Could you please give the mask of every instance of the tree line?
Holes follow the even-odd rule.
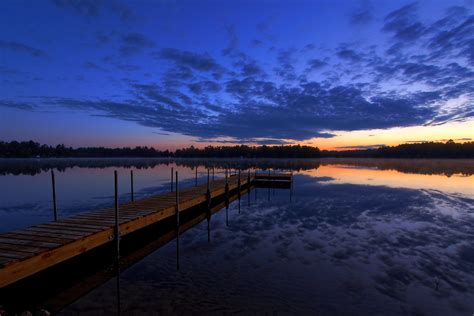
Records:
[[[10,142],[0,142],[0,157],[5,158],[60,157],[72,157],[76,158],[87,157],[166,157],[189,158],[277,158],[320,158],[320,150],[316,147],[295,145],[283,146],[248,146],[244,145],[232,146],[207,146],[203,148],[197,148],[192,146],[174,151],[165,150],[161,151],[151,147],[144,146],[115,148],[95,147],[83,147],[77,148],[67,147],[62,144],[55,146],[42,145],[33,141],[25,141],[23,142],[14,141]]]
[[[42,145],[33,141],[22,141],[0,142],[0,158],[61,157],[72,157],[76,158],[97,157],[148,157],[191,158],[309,158],[330,157],[359,158],[363,157],[372,158],[474,158],[474,142],[456,143],[451,140],[445,143],[439,142],[428,142],[412,144],[404,144],[396,146],[385,146],[375,149],[335,151],[320,151],[318,147],[295,145],[263,146],[249,146],[245,145],[227,146],[207,146],[203,148],[197,148],[192,146],[174,151],[166,150],[162,151],[151,147],[144,146],[115,148],[97,147],[83,147],[77,148],[67,147],[61,144],[56,146]]]
[[[426,142],[410,144],[403,144],[395,146],[385,146],[374,149],[335,151],[321,151],[321,157],[362,158],[474,158],[474,142],[457,143],[452,140],[445,142]]]

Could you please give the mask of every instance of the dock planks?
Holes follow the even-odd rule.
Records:
[[[28,228],[16,231],[0,234],[0,289],[34,274],[114,240],[115,215],[113,207],[84,213],[75,216],[45,224],[36,225]],[[129,234],[172,216],[176,214],[176,197],[175,192],[170,192],[119,205],[119,224],[121,236]],[[207,183],[189,188],[180,188],[179,197],[179,209],[181,213],[206,201]],[[292,176],[288,174],[252,175],[242,174],[240,178],[241,189],[249,184],[262,180],[267,181],[292,181]],[[211,198],[222,197],[225,193],[226,179],[213,180],[209,185]],[[228,179],[229,192],[239,188],[238,175],[230,175]]]

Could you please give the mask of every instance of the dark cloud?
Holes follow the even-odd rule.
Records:
[[[0,40],[0,49],[13,51],[16,52],[26,53],[31,55],[35,57],[41,57],[46,56],[46,54],[43,50],[35,48],[25,44],[19,42],[13,41],[6,41]]]
[[[342,59],[345,60],[352,62],[357,62],[362,61],[363,58],[362,55],[351,49],[342,49],[337,52],[337,56]]]
[[[416,13],[417,7],[416,3],[412,3],[404,6],[392,12],[385,17],[384,22],[383,30],[386,32],[391,33],[394,39],[399,41],[406,42],[410,42],[415,40],[422,36],[425,31],[426,31],[426,27],[422,23],[418,21]]]
[[[189,90],[194,93],[196,94],[200,94],[204,92],[208,93],[209,92],[215,93],[220,91],[221,90],[221,86],[217,83],[213,81],[200,81],[202,82],[197,82],[189,84],[188,85]]]
[[[236,33],[235,28],[233,25],[226,28],[229,40],[228,46],[224,49],[222,51],[223,55],[227,56],[232,54],[239,50],[239,40]]]
[[[285,80],[290,81],[291,81],[295,80],[297,76],[296,76],[293,57],[294,51],[295,50],[282,50],[278,53],[277,58],[277,65],[274,69],[275,73],[279,76]]]
[[[312,43],[308,43],[310,44],[306,44],[301,50],[303,52],[308,52],[312,51],[317,47]]]
[[[198,98],[193,99],[178,90],[168,89],[158,85],[132,84],[134,98],[125,101],[56,99],[55,104],[82,110],[98,111],[103,115],[136,122],[143,125],[161,128],[164,132],[174,132],[211,141],[217,138],[230,138],[240,141],[267,139],[288,141],[309,139],[315,137],[334,137],[328,130],[354,130],[416,125],[423,124],[435,116],[435,109],[426,105],[435,98],[435,94],[418,93],[403,97],[394,95],[377,96],[370,99],[363,96],[363,92],[357,88],[341,86],[332,87],[324,87],[314,82],[292,87],[278,86],[269,81],[253,79],[249,77],[241,80],[234,79],[227,82],[225,90],[235,101],[217,106]],[[187,86],[191,91],[205,96],[221,89],[215,83],[204,81]],[[210,116],[208,110],[216,113]]]
[[[122,36],[121,40],[120,53],[123,55],[131,55],[136,54],[141,52],[145,49],[154,47],[154,42],[149,39],[142,34],[138,33],[129,33]]]
[[[436,58],[444,57],[450,55],[455,55],[466,58],[472,66],[474,63],[474,15],[465,15],[465,8],[455,7],[448,11],[447,16],[433,24],[429,29],[430,37],[428,44],[429,48],[433,50],[431,57]]]
[[[371,12],[367,9],[364,10],[360,10],[356,12],[353,13],[350,18],[350,23],[354,25],[364,25],[370,23],[373,19]]]
[[[60,8],[68,10],[76,14],[85,16],[90,17],[97,17],[104,11],[108,11],[112,12],[118,16],[121,20],[126,21],[134,19],[134,14],[132,10],[118,1],[114,0],[51,0],[53,4]]]
[[[234,67],[235,67],[240,71],[240,75],[246,77],[259,75],[263,75],[264,73],[263,69],[258,65],[257,61],[244,54],[240,54],[239,56],[234,63]]]
[[[172,134],[169,133],[161,132],[152,132],[153,134],[162,135],[168,136]]]
[[[267,145],[285,145],[294,144],[292,143],[294,142],[277,139],[258,139],[248,138],[250,139],[229,140],[213,140],[214,143],[227,144],[248,144]],[[196,141],[199,142],[209,142],[209,140],[207,139],[200,139]]]
[[[210,55],[206,54],[201,54],[195,53],[188,51],[183,51],[172,48],[165,48],[154,54],[154,57],[167,60],[174,62],[177,66],[184,67],[188,67],[199,71],[221,73],[223,69]]]
[[[22,110],[31,111],[35,110],[36,106],[32,104],[23,102],[20,102],[8,100],[0,100],[0,107],[3,107],[17,109]]]
[[[313,71],[318,70],[326,66],[328,64],[324,61],[319,59],[312,59],[308,61],[308,71]]]
[[[363,145],[345,146],[339,146],[335,148],[342,149],[374,149],[386,146],[385,144],[377,144],[373,145]]]

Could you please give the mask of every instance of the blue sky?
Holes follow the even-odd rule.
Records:
[[[74,146],[101,145],[110,146],[149,145],[161,148],[173,148],[188,145],[247,143],[254,144],[306,143],[328,148],[390,144],[411,141],[450,138],[468,140],[474,136],[474,28],[473,1],[159,1],[71,0],[33,1],[7,0],[0,3],[0,139],[34,140],[50,144],[63,143]]]

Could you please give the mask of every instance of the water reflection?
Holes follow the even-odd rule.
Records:
[[[304,170],[299,173],[307,175],[323,180],[328,184],[342,184],[346,183],[362,185],[383,186],[402,188],[437,190],[452,193],[460,193],[469,196],[474,196],[474,182],[473,177],[462,173],[450,174],[449,177],[440,173],[439,174],[425,173],[407,173],[391,169],[376,169],[369,167],[359,165],[339,164],[323,164],[318,169]]]
[[[474,232],[473,161],[411,161],[411,166],[406,160],[374,161],[323,160],[310,162],[304,167],[298,167],[297,162],[282,162],[277,166],[268,162],[254,167],[291,169],[296,165],[294,188],[288,191],[259,188],[241,204],[239,199],[221,205],[226,209],[211,215],[203,214],[202,221],[180,237],[180,270],[176,271],[176,244],[170,243],[148,252],[134,265],[120,273],[120,309],[123,314],[156,312],[168,314],[220,313],[363,314],[470,315],[474,310]],[[179,164],[161,165],[135,171],[135,198],[169,189],[169,171],[171,167],[180,168],[184,186],[194,186],[195,170]],[[96,199],[84,198],[82,209],[93,206],[95,202],[108,203],[109,180],[101,183],[100,177],[108,177],[113,169],[82,169],[75,167],[64,171],[62,182],[76,181],[86,186],[79,195],[86,198],[90,193]],[[63,310],[63,314],[90,313],[109,313],[117,309],[116,280],[112,279]],[[34,209],[41,214],[45,211],[38,202],[39,196],[29,199],[9,197],[10,205],[0,209],[0,216],[21,222],[22,214],[16,206]],[[16,176],[13,184],[20,191],[29,185],[43,183],[42,172],[34,177]],[[199,183],[206,182],[207,172],[203,168],[199,176]],[[223,169],[216,167],[216,177],[224,177]],[[0,177],[0,185],[6,185],[5,179],[11,176]],[[69,199],[63,199],[59,205],[66,206]],[[119,173],[129,173],[128,169],[119,169]],[[83,183],[95,183],[92,189]],[[125,189],[121,192],[125,200],[127,193]]]
[[[347,184],[327,185],[324,180],[301,174],[297,177],[293,203],[285,203],[286,198],[277,193],[269,202],[264,197],[238,215],[237,204],[231,204],[228,214],[213,216],[213,241],[210,245],[202,236],[206,227],[199,226],[182,236],[182,269],[179,274],[174,273],[171,264],[173,251],[165,246],[133,267],[121,277],[125,284],[123,307],[128,312],[162,311],[170,313],[255,312],[346,314],[406,314],[463,315],[473,310],[474,278],[471,273],[474,266],[473,199],[454,196],[444,193],[401,188]],[[67,312],[76,312],[93,303],[97,297],[107,298],[108,288],[104,287],[73,304]],[[443,211],[448,206],[451,212]]]
[[[298,171],[303,170],[316,169],[321,165],[352,165],[362,167],[375,168],[381,170],[395,170],[405,173],[428,174],[442,174],[448,176],[455,174],[474,175],[474,161],[467,159],[459,159],[455,160],[445,159],[365,159],[347,158],[299,159],[181,159],[173,160],[166,158],[84,158],[78,159],[56,158],[48,159],[0,159],[0,175],[36,175],[54,169],[64,172],[72,168],[88,168],[93,169],[116,168],[132,168],[141,170],[152,169],[161,165],[168,167],[175,165],[194,169],[200,166],[213,170],[214,168],[223,169],[227,168],[238,169],[261,169],[265,170],[270,168],[284,170],[291,170]],[[214,178],[214,171],[212,177]]]

